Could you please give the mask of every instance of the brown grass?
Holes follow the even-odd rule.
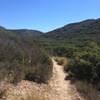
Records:
[[[100,93],[97,89],[93,87],[94,86],[86,82],[77,81],[76,83],[75,81],[75,84],[77,91],[81,94],[84,99],[85,100],[100,100]]]
[[[22,80],[24,81],[22,81],[15,86],[12,84],[8,87],[8,84],[7,85],[8,88],[6,89],[8,90],[4,91],[4,96],[3,94],[4,98],[4,99],[3,98],[2,96],[2,99],[3,100],[51,100],[55,100],[50,98],[53,98],[50,93],[52,93],[48,91],[51,91],[51,87],[48,86],[48,88],[46,84],[38,84],[33,82]],[[1,100],[1,97],[0,99]]]

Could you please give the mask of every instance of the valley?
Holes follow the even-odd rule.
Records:
[[[100,45],[100,19],[89,19],[80,22],[74,23],[69,24],[62,27],[46,33],[37,30],[21,29],[7,29],[1,26],[0,29],[0,99],[3,100],[100,100]],[[68,59],[68,64],[62,64],[67,61],[64,59]],[[52,57],[57,57],[57,59],[55,60],[50,58]]]

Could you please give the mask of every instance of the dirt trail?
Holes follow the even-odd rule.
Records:
[[[51,86],[53,93],[55,90],[55,93],[54,93],[56,97],[55,98],[54,100],[80,100],[78,94],[77,94],[75,89],[74,86],[71,85],[69,80],[66,81],[65,79],[66,75],[66,73],[64,73],[64,69],[63,66],[58,65],[56,61],[53,59],[52,58],[53,64],[53,76],[49,83],[50,87]]]
[[[52,59],[53,63],[53,75],[51,79],[48,84],[37,84],[33,82],[25,81],[24,80],[20,82],[17,86],[11,86],[7,88],[7,91],[5,95],[5,100],[81,100],[78,94],[75,89],[75,87],[71,85],[69,79],[68,81],[64,80],[64,79],[66,75],[66,73],[64,73],[63,68],[63,66],[57,65],[57,62]]]
[[[70,94],[68,92],[69,90],[67,89],[71,88],[69,86],[69,81],[65,81],[64,79],[66,76],[66,75],[63,70],[63,66],[57,65],[57,61],[56,63],[52,58],[53,64],[53,76],[51,80],[50,81],[49,85],[52,87],[53,91],[55,91],[55,97],[57,94],[57,98],[54,99],[57,100],[58,100],[59,97],[59,100],[67,100],[65,99],[69,100],[72,100]]]

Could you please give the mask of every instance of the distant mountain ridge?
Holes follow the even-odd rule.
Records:
[[[23,29],[20,29],[16,30],[8,30],[10,31],[24,37],[30,36],[31,37],[37,37],[42,35],[43,33],[39,31],[35,30]]]
[[[30,40],[35,39],[36,39],[42,36],[44,34],[41,32],[36,30],[22,29],[12,29],[14,30],[3,28],[5,27],[0,26],[0,38],[6,40],[11,39],[15,40],[16,39],[25,39],[23,40],[32,39]]]
[[[0,27],[0,33],[4,32],[7,33],[14,34],[12,35],[19,36],[25,38],[29,37],[34,38],[43,38],[58,39],[68,39],[77,38],[75,39],[79,38],[77,39],[82,38],[88,38],[86,39],[91,38],[98,37],[96,38],[100,37],[100,18],[96,19],[90,19],[75,23],[73,23],[66,25],[65,26],[54,30],[46,33],[44,35],[44,33],[37,30],[21,29],[16,29],[10,30],[5,28],[1,26]],[[6,34],[8,35],[10,35],[8,34]]]
[[[78,35],[81,35],[79,34],[84,35],[99,34],[100,32],[100,18],[98,19],[91,19],[76,23],[69,24],[64,26],[65,27],[59,28],[57,29],[47,33],[47,35],[46,33],[47,37],[51,37],[56,39],[57,37],[57,39],[70,38],[68,37],[72,38],[77,37],[74,35],[77,35],[78,38]]]

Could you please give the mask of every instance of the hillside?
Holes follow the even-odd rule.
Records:
[[[35,38],[42,36],[44,34],[42,32],[35,30],[22,29],[18,29],[20,30],[7,30],[9,31],[24,38],[28,37]]]
[[[73,54],[73,50],[74,52],[79,51],[81,51],[79,50],[83,48],[82,47],[92,45],[92,49],[96,44],[99,48],[100,46],[100,40],[99,42],[100,36],[100,19],[89,19],[87,20],[86,20],[79,22],[66,25],[65,26],[52,31],[48,32],[41,37],[39,38],[39,42],[40,46],[44,49],[51,55],[58,55],[58,52],[61,56],[62,55],[66,56],[66,52],[67,52],[67,56],[72,56]]]
[[[23,29],[13,30],[15,29],[11,30],[7,29],[1,26],[0,27],[0,38],[1,36],[1,35],[5,37],[9,37],[10,39],[10,37],[15,38],[19,38],[23,39],[21,38],[26,39],[36,39],[40,37],[42,37],[43,34],[44,33],[36,30],[33,30]]]
[[[69,79],[75,85],[77,90],[80,94],[86,100],[91,100],[97,98],[97,100],[99,100],[100,88],[99,84],[100,82],[100,19],[92,19],[90,20],[86,20],[81,22],[69,24],[63,27],[44,34],[45,33],[39,32],[41,31],[23,29],[15,30],[10,30],[5,28],[1,26],[0,29],[0,82],[4,81],[15,84],[22,82],[24,84],[23,82],[27,83],[27,81],[22,81],[24,80],[28,80],[29,85],[30,83],[29,81],[33,81],[39,83],[46,83],[44,84],[42,85],[47,85],[50,84],[49,80],[51,79],[51,83],[54,84],[55,86],[50,89],[50,90],[54,89],[55,92],[54,97],[57,92],[59,96],[56,99],[61,98],[61,100],[66,99],[66,95],[65,94],[68,94],[67,87],[65,88],[62,86],[71,85],[68,83],[67,85],[65,79],[69,82]],[[61,57],[68,58],[68,65],[64,65],[64,69],[65,73],[64,73],[62,68],[54,61],[53,60],[54,66],[52,64],[50,57],[52,57],[53,56],[57,56]],[[58,60],[58,64],[63,64],[65,60],[57,58]],[[54,73],[53,74],[54,76],[51,78],[52,74],[53,70],[54,67],[56,69]],[[0,95],[2,98],[2,90],[0,90],[1,94]],[[58,74],[56,78],[54,78],[56,74]],[[54,77],[53,82],[54,83],[52,83],[52,79]],[[57,85],[58,88],[54,87]],[[39,84],[38,84],[39,86],[43,86]],[[60,90],[63,94],[59,94],[61,93]],[[37,86],[36,83],[35,86]],[[48,89],[48,87],[45,88]]]
[[[2,82],[1,86],[6,88],[5,95],[5,99],[3,100],[23,100],[21,99],[26,100],[67,100],[65,99],[72,100],[78,100],[76,99],[84,100],[79,94],[76,90],[74,85],[70,84],[70,83],[69,79],[68,81],[64,80],[64,79],[66,75],[63,70],[63,66],[57,64],[57,62],[53,59],[55,58],[52,58],[53,64],[53,73],[52,77],[49,81],[48,84],[37,84],[33,82],[27,81],[24,80],[20,82],[15,86],[13,84],[9,84]]]
[[[91,39],[100,38],[100,33],[99,35],[100,31],[100,19],[88,19],[90,20],[86,20],[81,22],[69,24],[64,26],[65,27],[59,28],[57,29],[47,33],[46,36],[49,37],[56,39],[63,39],[67,40],[68,38],[68,40],[77,39],[81,40],[82,38],[82,40],[85,39]]]
[[[16,83],[24,79],[27,80],[36,81],[40,83],[43,82],[47,82],[50,77],[52,73],[52,65],[51,61],[48,56],[44,53],[38,45],[38,43],[34,40],[36,37],[36,33],[38,36],[38,32],[40,35],[41,33],[37,31],[32,31],[32,33],[29,33],[25,31],[21,31],[18,33],[11,31],[7,30],[6,28],[0,27],[0,81],[4,80],[8,81],[12,83]],[[46,77],[45,75],[46,73]]]
[[[13,33],[15,35],[20,36],[24,38],[28,37],[31,38],[37,38],[41,40],[45,39],[43,40],[49,39],[49,40],[51,39],[58,40],[58,39],[67,41],[67,40],[69,41],[78,40],[82,41],[80,40],[86,40],[88,39],[93,40],[97,39],[96,40],[100,38],[99,34],[100,32],[100,18],[98,19],[90,19],[75,23],[73,23],[66,25],[65,26],[54,30],[46,33],[45,34],[42,32],[36,30],[20,29],[15,30],[15,29],[10,30],[5,28],[1,26],[0,29],[0,31],[4,31],[10,33],[10,34]]]

